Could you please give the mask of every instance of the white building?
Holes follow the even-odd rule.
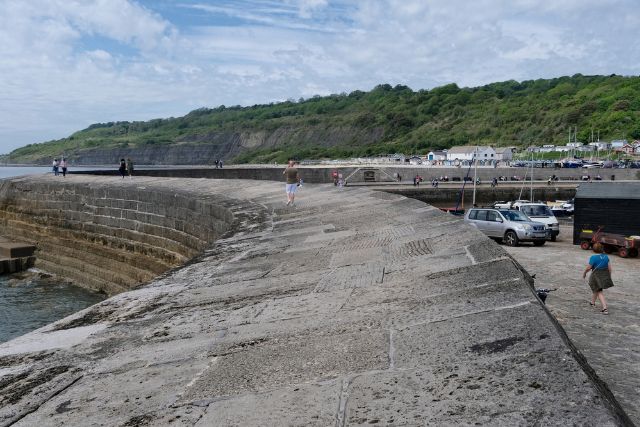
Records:
[[[447,150],[443,150],[445,151],[430,151],[427,155],[427,160],[432,161],[442,161],[447,159]]]
[[[583,143],[581,142],[569,142],[571,143],[567,143],[567,147],[572,148],[577,148],[583,146]]]
[[[616,149],[620,149],[629,142],[625,139],[623,140],[613,140],[611,143],[611,148]]]
[[[506,161],[514,159],[513,158],[514,147],[497,147],[495,150],[496,156],[496,160],[501,161]]]
[[[472,160],[477,152],[477,160],[496,160],[496,151],[492,148],[488,146],[459,146],[450,148],[447,152],[447,160],[451,161],[460,160]]]
[[[566,146],[556,146],[554,149],[555,152],[567,152],[571,150],[573,148]]]

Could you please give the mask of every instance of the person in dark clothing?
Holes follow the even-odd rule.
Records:
[[[126,163],[124,158],[123,157],[120,161],[119,169],[118,170],[121,175],[122,179],[126,178],[125,177],[127,168],[126,167]]]

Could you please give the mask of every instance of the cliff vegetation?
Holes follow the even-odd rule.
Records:
[[[264,105],[200,108],[182,117],[150,120],[143,122],[114,122],[94,124],[63,139],[28,145],[10,153],[8,161],[19,163],[40,163],[62,154],[71,158],[83,159],[83,153],[99,152],[125,156],[130,149],[142,154],[183,145],[186,151],[196,145],[213,145],[220,158],[238,163],[283,161],[290,157],[305,158],[339,158],[401,152],[408,154],[466,144],[489,144],[499,146],[527,146],[531,144],[563,144],[567,142],[570,128],[578,127],[577,140],[588,142],[593,131],[601,140],[622,139],[640,139],[640,77],[604,76],[578,76],[522,81],[508,81],[472,88],[462,88],[451,84],[429,90],[415,91],[406,86],[379,85],[369,92],[360,91]],[[187,158],[184,163],[211,163],[213,159],[194,158],[192,162]],[[138,158],[139,163],[153,160]]]

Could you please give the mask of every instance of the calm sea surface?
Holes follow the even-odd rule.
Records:
[[[12,275],[0,275],[0,342],[4,342],[67,316],[105,299],[104,295],[89,291],[62,281],[44,277],[36,273],[20,273]]]
[[[26,167],[19,166],[17,167],[0,166],[0,179],[33,174],[49,174],[53,175],[52,168],[44,166]],[[75,167],[71,166],[68,170],[77,171],[90,170],[105,169],[109,169],[104,167]],[[112,169],[116,170],[116,166],[110,169]]]
[[[66,282],[35,273],[21,273],[12,275],[0,275],[0,342],[4,342],[55,321],[105,299],[104,295],[88,291],[84,289],[70,284]],[[0,167],[0,179],[26,175],[51,173],[51,167]],[[94,169],[98,168],[73,168],[73,170]]]

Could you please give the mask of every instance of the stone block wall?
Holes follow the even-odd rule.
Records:
[[[446,176],[451,180],[457,180],[461,182],[467,174],[474,177],[474,171],[467,168],[417,166],[385,164],[380,166],[372,165],[359,167],[351,166],[344,167],[336,166],[299,166],[300,176],[308,183],[333,183],[332,172],[337,170],[352,183],[365,182],[364,176],[365,172],[373,172],[373,182],[390,182],[394,180],[395,174],[400,174],[403,182],[411,182],[415,175],[421,175],[426,183],[435,178]],[[284,182],[283,171],[286,165],[229,165],[221,169],[198,167],[171,167],[151,169],[138,168],[134,173],[138,176],[189,178],[235,179],[263,180]],[[590,175],[595,178],[599,173],[603,180],[609,181],[613,175],[616,180],[635,180],[640,179],[640,169],[631,169],[533,168],[533,179],[545,181],[554,174],[562,181],[579,181],[583,175]],[[477,175],[484,183],[491,181],[494,177],[505,176],[509,178],[515,176],[530,179],[531,169],[521,168],[501,167],[497,168],[478,168]],[[102,175],[118,175],[117,166],[112,169],[76,172],[81,174]]]
[[[180,265],[201,252],[212,242],[231,228],[234,216],[220,196],[193,195],[184,189],[137,187],[120,188],[116,186],[90,186],[81,184],[26,180],[0,181],[0,234],[12,239],[37,245],[35,267],[69,278],[81,286],[112,295],[135,287],[176,266]]]

